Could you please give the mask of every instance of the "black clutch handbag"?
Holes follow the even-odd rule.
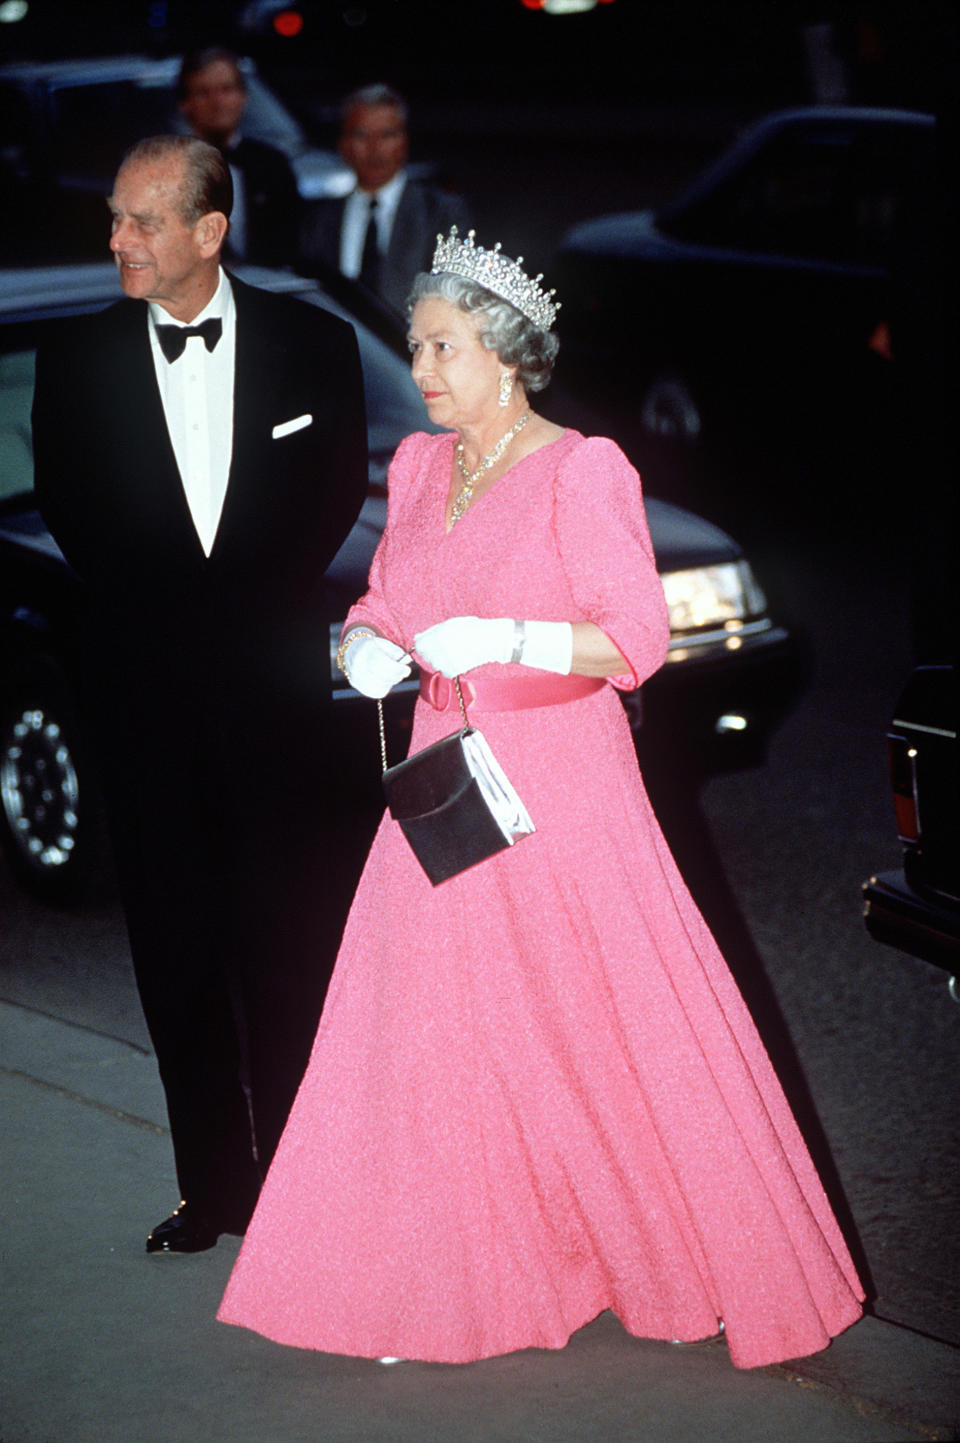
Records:
[[[382,705],[378,702],[384,794],[391,816],[397,821],[432,885],[436,885],[503,850],[534,831],[532,820],[480,732],[469,724],[458,678],[455,683],[464,723],[461,729],[392,767],[387,767]]]

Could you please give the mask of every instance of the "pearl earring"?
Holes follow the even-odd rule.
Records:
[[[506,408],[510,400],[513,388],[513,379],[509,372],[504,371],[500,374],[498,403],[501,408]]]

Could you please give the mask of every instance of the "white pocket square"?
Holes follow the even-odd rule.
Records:
[[[311,414],[305,414],[274,426],[272,432],[272,439],[280,439],[312,424],[313,418]]]

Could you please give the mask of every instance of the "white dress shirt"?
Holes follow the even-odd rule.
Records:
[[[377,199],[375,214],[379,252],[382,256],[387,251],[398,205],[406,183],[406,172],[402,170],[376,192],[365,192],[356,187],[345,200],[340,239],[340,271],[349,278],[357,278],[360,274],[371,200]]]
[[[236,308],[230,283],[221,269],[217,290],[208,305],[190,324],[195,325],[214,316],[222,319],[222,336],[212,352],[208,352],[202,337],[188,337],[182,356],[170,363],[163,357],[155,325],[181,325],[158,303],[149,302],[149,333],[156,375],[167,427],[192,519],[205,554],[211,554],[223,508],[232,458],[236,337]]]

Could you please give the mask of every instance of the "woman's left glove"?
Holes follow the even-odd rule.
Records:
[[[569,675],[572,657],[572,627],[568,622],[519,622],[512,619],[485,619],[473,617],[455,617],[434,625],[414,638],[414,649],[431,669],[451,678],[490,662],[513,662]]]

